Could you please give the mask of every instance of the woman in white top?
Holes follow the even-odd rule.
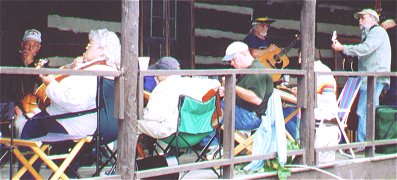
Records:
[[[43,82],[47,87],[44,92],[49,97],[51,103],[45,110],[35,116],[29,121],[25,125],[22,131],[21,139],[29,139],[43,136],[49,133],[61,133],[84,136],[93,134],[97,126],[97,113],[91,113],[76,117],[60,119],[48,118],[36,119],[39,117],[44,117],[61,114],[90,110],[96,107],[97,76],[85,76],[65,75],[62,80],[51,75],[47,76],[39,75]],[[121,50],[120,41],[115,33],[104,29],[91,31],[89,34],[89,42],[86,47],[86,50],[82,58],[77,59],[73,64],[72,68],[82,70],[100,70],[113,71],[118,69],[120,62]],[[68,150],[69,146],[63,143],[61,146],[53,145],[52,152],[56,154],[64,152]],[[33,164],[35,169],[39,170],[41,162]],[[28,172],[21,178],[32,178]],[[77,167],[71,167],[77,172]],[[68,175],[74,175],[67,172]],[[78,157],[75,158],[78,162]]]

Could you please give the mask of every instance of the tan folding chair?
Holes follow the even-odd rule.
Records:
[[[28,140],[22,139],[15,139],[11,140],[10,138],[0,138],[0,144],[3,144],[7,146],[14,146],[13,153],[23,166],[11,179],[19,179],[27,170],[31,173],[35,179],[44,179],[32,166],[35,161],[39,158],[51,169],[54,173],[50,179],[56,180],[61,178],[62,179],[68,179],[64,172],[83,146],[86,143],[90,142],[93,138],[90,136],[84,137],[65,134],[50,133],[45,136],[38,138]],[[71,140],[77,142],[76,144],[68,154],[52,155],[47,155],[45,152],[50,146],[51,143],[64,141],[68,141]],[[24,154],[18,149],[20,147],[27,147],[31,149],[34,154],[29,160],[25,158]],[[53,161],[53,160],[64,159],[64,160],[60,166],[57,166]]]
[[[254,140],[254,136],[252,133],[252,135],[248,137],[239,131],[236,131],[234,135],[234,139],[238,144],[234,149],[234,155],[239,155],[242,151],[246,150],[247,154],[252,154],[252,148]],[[294,104],[298,103],[297,102],[297,98],[293,95],[278,89],[274,89],[274,91],[277,91],[281,97],[282,100]],[[287,123],[299,112],[299,108],[297,108],[292,112],[286,117],[285,116],[284,122]],[[292,137],[288,131],[286,131],[286,136],[290,141],[295,142],[295,139]]]

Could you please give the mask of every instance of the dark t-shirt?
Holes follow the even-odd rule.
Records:
[[[243,75],[239,78],[237,80],[237,86],[253,91],[258,97],[262,98],[262,102],[259,106],[248,102],[244,100],[237,96],[236,97],[236,104],[240,107],[256,113],[259,117],[263,115],[267,108],[267,102],[273,91],[273,82],[271,76],[267,74],[246,74],[248,75]],[[266,69],[264,65],[260,63],[256,58],[248,69]]]
[[[244,38],[243,42],[247,44],[249,48],[259,49],[263,49],[268,47],[270,44],[270,43],[267,38],[265,39],[261,39],[257,37],[257,36],[252,33],[250,33]]]
[[[22,74],[2,74],[0,79],[1,88],[0,92],[1,96],[1,102],[7,102],[12,101],[18,103],[23,97],[25,95],[29,93],[34,93],[35,89],[40,85],[42,84],[41,80],[38,75]],[[13,63],[15,64],[11,64],[8,66],[21,67],[25,67],[33,68],[35,67],[34,63],[31,64],[27,66],[26,67],[23,63],[20,59],[17,60],[20,60]]]

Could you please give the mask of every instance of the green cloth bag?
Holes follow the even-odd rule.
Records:
[[[379,106],[376,110],[376,116],[375,131],[376,133],[375,138],[376,140],[391,139],[396,139],[397,137],[397,107],[395,106]],[[377,146],[376,149],[376,153],[382,153],[386,154],[397,153],[397,145],[393,144],[391,145]]]

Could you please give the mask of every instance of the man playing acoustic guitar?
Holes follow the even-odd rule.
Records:
[[[252,28],[250,29],[249,34],[245,37],[243,41],[248,45],[250,52],[252,56],[260,61],[266,68],[271,69],[278,69],[285,68],[289,64],[289,60],[286,54],[296,43],[299,39],[299,36],[296,36],[296,39],[289,44],[286,48],[282,49],[278,48],[275,44],[271,44],[267,36],[269,28],[271,23],[275,22],[276,20],[265,17],[260,17],[253,20],[252,24]],[[281,74],[272,74],[273,82],[281,83],[280,78],[281,80]]]
[[[17,134],[20,135],[23,127],[27,120],[26,119],[31,117],[40,111],[38,107],[36,102],[37,98],[33,94],[35,90],[41,82],[38,76],[34,75],[19,75],[15,77],[14,83],[15,94],[15,100],[16,104],[15,109],[16,118],[15,123]],[[42,66],[42,63],[36,63],[35,59],[34,59],[39,52],[41,47],[42,40],[40,31],[33,29],[29,29],[25,31],[21,44],[19,52],[21,61],[16,62],[16,66],[29,67],[31,68],[35,67]]]
[[[249,34],[245,37],[243,41],[249,46],[249,48],[251,55],[255,58],[261,57],[270,52],[275,50],[276,48],[275,44],[270,44],[270,42],[267,37],[267,33],[269,29],[271,23],[276,22],[274,21],[276,20],[265,17],[261,17],[253,20],[252,24],[252,28],[250,29]]]

